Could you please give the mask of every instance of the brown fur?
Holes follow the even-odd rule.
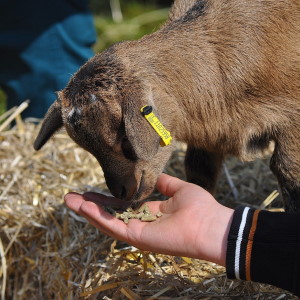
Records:
[[[250,160],[261,155],[271,141],[276,144],[270,167],[278,178],[287,210],[300,210],[300,4],[299,0],[230,0],[226,1],[216,0],[176,0],[171,10],[169,19],[160,30],[139,40],[119,43],[91,59],[73,76],[68,85],[60,94],[60,99],[55,105],[61,113],[64,125],[72,138],[97,158],[103,169],[109,188],[116,197],[135,201],[144,198],[151,192],[171,153],[173,146],[159,147],[159,138],[141,114],[139,109],[144,105],[152,105],[157,115],[176,140],[186,142],[188,146],[186,161],[188,180],[201,185],[213,192],[222,161],[226,155],[236,155],[242,160]],[[55,121],[44,121],[43,130],[49,127],[47,134],[40,134],[34,147],[39,149],[60,125],[52,126]]]

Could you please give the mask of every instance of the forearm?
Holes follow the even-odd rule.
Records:
[[[250,280],[274,285],[290,291],[300,296],[300,213],[275,213],[264,211],[256,210],[241,206],[235,210],[228,237],[226,262],[227,274],[229,278],[235,279]]]

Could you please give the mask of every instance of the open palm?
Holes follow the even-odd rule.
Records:
[[[225,256],[227,236],[233,211],[221,205],[206,191],[197,185],[191,184],[165,174],[163,174],[158,178],[157,187],[160,192],[170,198],[165,201],[158,201],[146,202],[153,213],[161,212],[163,216],[152,222],[145,222],[135,219],[130,219],[127,224],[111,215],[102,208],[102,206],[109,205],[113,205],[124,206],[124,202],[115,198],[95,193],[86,193],[82,195],[74,193],[70,193],[65,196],[65,201],[68,207],[86,218],[93,225],[104,233],[144,250],[166,254],[186,256],[209,260],[220,264],[225,265]]]

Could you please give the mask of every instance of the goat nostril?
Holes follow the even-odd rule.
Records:
[[[121,193],[120,197],[122,200],[126,198],[127,194],[126,188],[123,186],[122,187]]]

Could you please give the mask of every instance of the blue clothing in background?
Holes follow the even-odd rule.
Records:
[[[88,8],[87,0],[0,0],[0,86],[6,92],[8,108],[19,104],[27,99],[31,100],[29,107],[22,115],[26,117],[43,117],[49,107],[55,99],[55,92],[64,88],[72,74],[86,61],[94,54],[91,48],[96,39],[96,35],[92,16]]]

